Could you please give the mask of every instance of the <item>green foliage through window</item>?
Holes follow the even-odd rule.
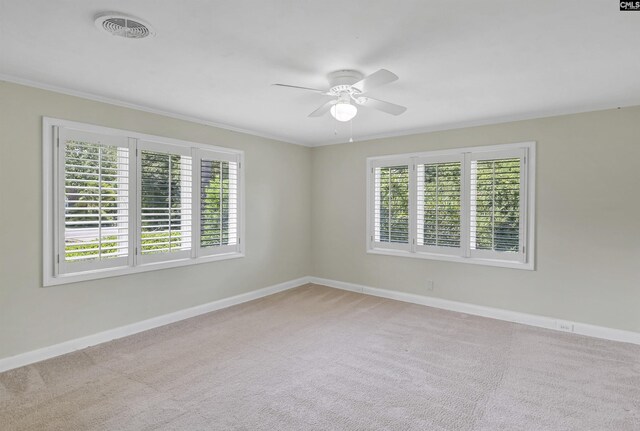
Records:
[[[65,142],[64,157],[64,205],[65,249],[74,253],[65,252],[65,260],[72,261],[100,258],[122,257],[128,254],[127,238],[128,226],[128,209],[126,205],[128,194],[128,149],[114,146],[69,140]]]
[[[376,216],[376,221],[378,225],[376,228],[377,236],[376,240],[380,242],[395,243],[408,243],[409,231],[409,208],[408,201],[409,197],[408,172],[408,166],[378,167],[375,172],[376,202],[376,208],[378,212]]]
[[[207,247],[234,244],[236,240],[236,216],[237,206],[236,202],[237,190],[237,164],[232,162],[202,159],[201,164],[201,227],[200,231],[201,247]]]
[[[418,245],[422,245],[446,247],[460,247],[461,175],[461,162],[452,162],[450,163],[439,163],[418,165]]]
[[[141,229],[142,235],[141,254],[147,254],[169,252],[189,249],[191,242],[191,157],[176,154],[162,153],[144,150],[141,153]]]
[[[471,174],[471,247],[480,250],[492,250],[504,252],[517,252],[519,247],[520,225],[520,159],[515,157],[510,159],[472,161]]]

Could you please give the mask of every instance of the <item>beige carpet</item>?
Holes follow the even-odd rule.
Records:
[[[316,286],[310,285],[1,374],[0,375],[0,429],[7,430],[498,430],[636,430],[640,430],[640,347],[522,326]]]

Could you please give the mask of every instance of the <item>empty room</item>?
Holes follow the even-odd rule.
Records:
[[[562,431],[640,431],[640,2],[608,0],[526,1],[376,0],[136,0],[0,0],[0,431],[305,430]]]

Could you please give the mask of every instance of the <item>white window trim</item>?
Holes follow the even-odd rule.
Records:
[[[370,157],[366,158],[366,181],[367,185],[366,210],[366,252],[370,254],[405,257],[491,266],[530,270],[535,270],[535,198],[536,142],[532,141],[525,142],[485,146],[459,148],[426,152],[400,154]],[[525,150],[526,167],[524,175],[525,180],[521,186],[521,196],[526,196],[521,201],[521,214],[525,215],[524,221],[521,225],[523,235],[524,257],[523,261],[505,260],[489,258],[445,254],[417,249],[414,243],[416,238],[415,230],[417,215],[413,208],[415,204],[415,198],[409,198],[410,212],[410,250],[393,249],[388,246],[375,242],[373,229],[374,225],[373,214],[374,197],[373,176],[373,168],[380,166],[390,166],[409,162],[410,172],[416,164],[424,160],[447,160],[448,157],[464,155],[465,159],[472,158],[482,158],[483,153],[517,151]],[[463,173],[463,183],[461,199],[468,200],[469,192],[466,188],[469,172],[464,168]],[[468,224],[469,216],[467,209],[461,216],[463,223]],[[415,194],[415,186],[411,188],[412,176],[410,174],[410,193]],[[468,242],[467,235],[461,235],[461,241]]]
[[[42,143],[43,147],[42,171],[43,197],[43,287],[150,271],[244,257],[246,244],[245,227],[245,210],[244,151],[141,133],[48,117],[43,117]],[[239,242],[237,251],[233,251],[199,256],[192,255],[181,259],[101,269],[96,269],[70,274],[55,274],[57,252],[55,248],[59,241],[56,223],[57,194],[58,186],[54,180],[54,166],[58,157],[57,143],[58,139],[57,132],[59,126],[99,134],[125,137],[139,141],[156,142],[166,145],[184,148],[190,154],[194,149],[227,154],[229,158],[237,159],[239,163],[238,172],[238,234]],[[130,253],[130,259],[135,256]]]

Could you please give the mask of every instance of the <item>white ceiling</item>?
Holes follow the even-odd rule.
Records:
[[[0,78],[72,90],[306,145],[346,142],[350,128],[329,117],[307,119],[307,115],[325,101],[325,96],[269,86],[276,82],[320,88],[327,87],[326,73],[347,67],[368,74],[385,67],[400,76],[400,80],[371,92],[371,96],[407,106],[408,112],[398,117],[362,108],[353,122],[354,139],[396,135],[419,131],[640,104],[640,13],[619,12],[616,0],[486,0],[482,1],[422,0],[227,0],[191,0],[169,1],[147,0],[0,0]],[[150,22],[157,32],[156,38],[134,41],[109,36],[95,28],[92,17],[103,11],[126,12]]]

